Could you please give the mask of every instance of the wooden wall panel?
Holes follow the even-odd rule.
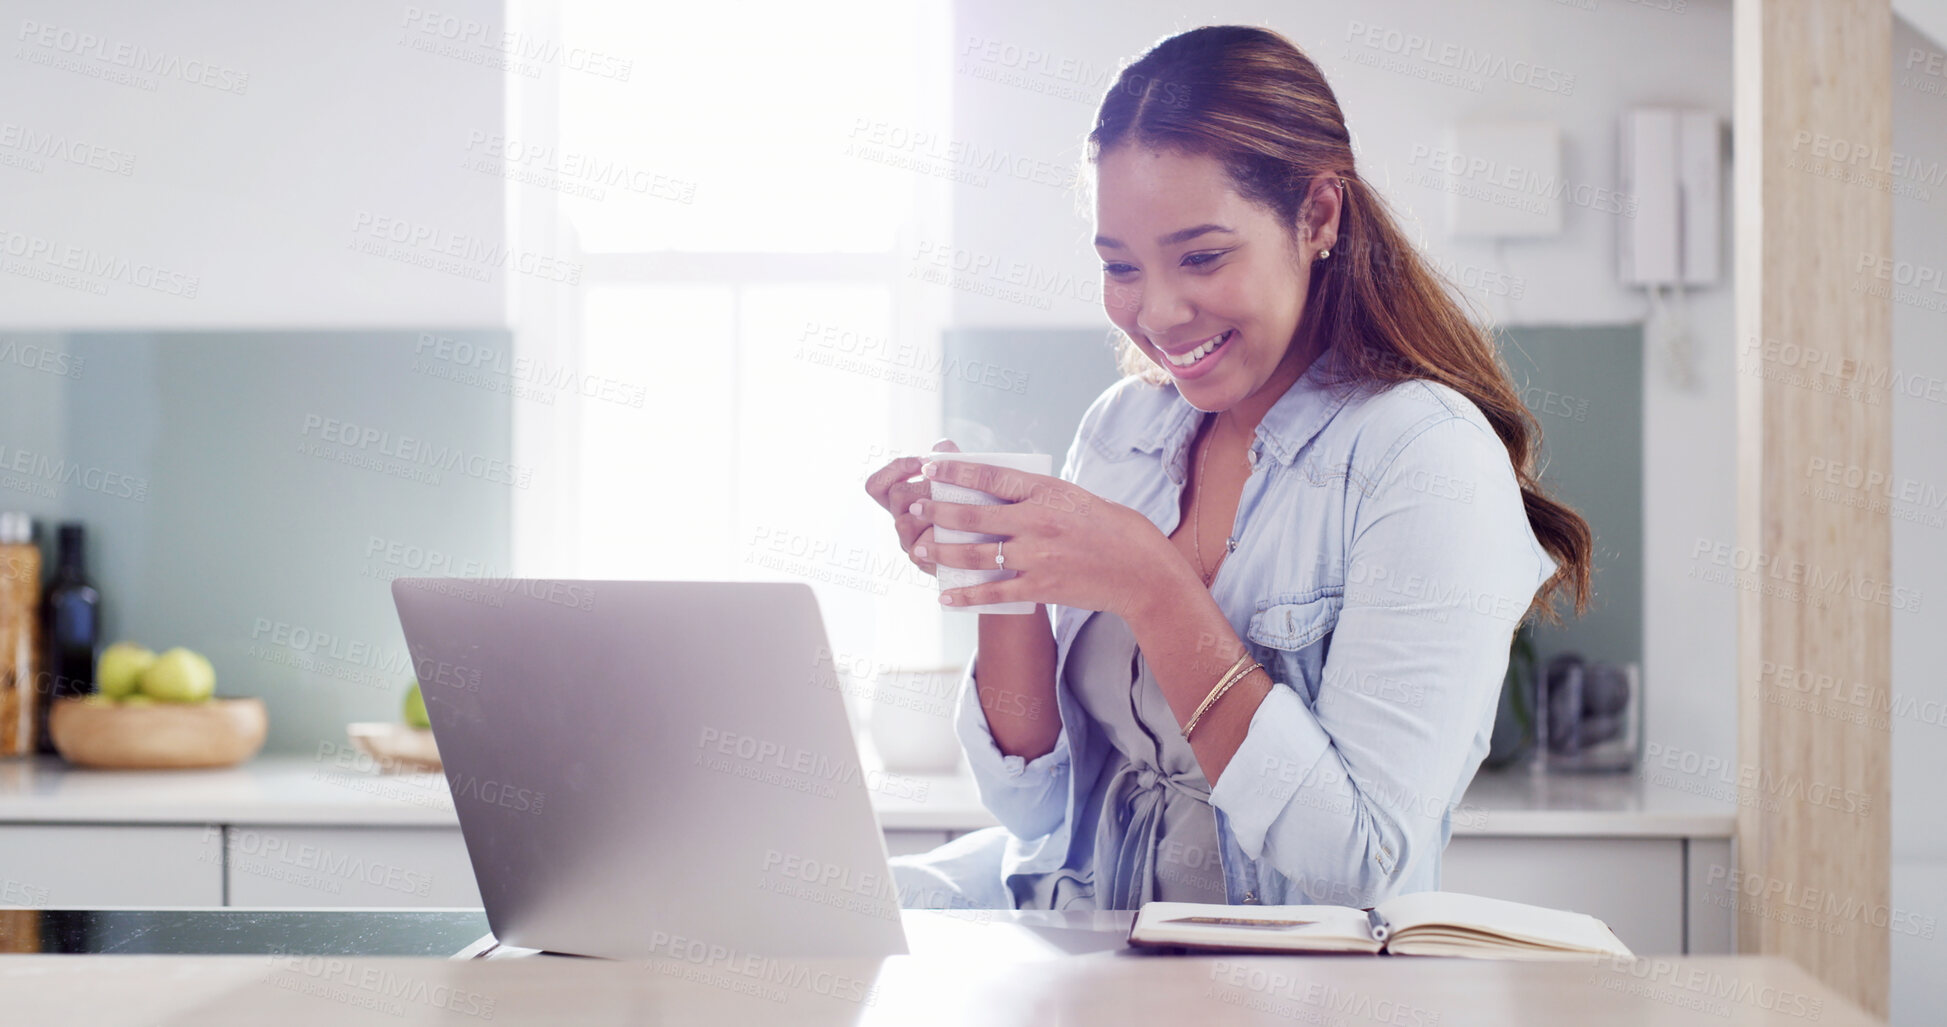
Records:
[[[1886,301],[1849,291],[1863,255],[1886,256],[1891,250],[1891,17],[1887,0],[1737,0],[1735,11],[1739,530],[1726,559],[1739,584],[1739,701],[1738,940],[1740,951],[1787,956],[1869,1010],[1886,1015],[1889,953],[1890,731],[1777,701],[1791,675],[1811,674],[1890,691],[1890,618],[1920,615],[1890,583],[1890,525],[1885,512],[1819,497],[1813,469],[1833,468],[1891,471],[1891,319]]]

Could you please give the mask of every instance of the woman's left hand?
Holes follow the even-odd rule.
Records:
[[[981,464],[935,459],[921,468],[927,479],[986,492],[1006,501],[1003,505],[982,506],[921,499],[910,512],[937,526],[1004,537],[1005,569],[1019,572],[1011,579],[941,592],[943,605],[970,606],[1021,601],[1056,604],[1114,613],[1127,621],[1195,575],[1183,557],[1155,525],[1134,509],[1102,499],[1064,479]],[[996,569],[997,543],[943,543],[929,540],[923,558],[945,566],[984,570]]]

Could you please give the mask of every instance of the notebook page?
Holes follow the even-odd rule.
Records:
[[[1312,905],[1269,906],[1163,902],[1147,902],[1139,912],[1134,934],[1149,942],[1187,945],[1308,948],[1327,947],[1338,950],[1375,951],[1380,947],[1372,941],[1367,916],[1363,911],[1340,906]],[[1297,926],[1258,926],[1197,922],[1202,920],[1311,921]]]
[[[1452,892],[1423,892],[1397,896],[1378,907],[1391,926],[1394,936],[1414,926],[1441,925],[1479,929],[1531,942],[1607,952],[1617,950],[1619,942],[1601,921],[1584,914],[1475,895]]]

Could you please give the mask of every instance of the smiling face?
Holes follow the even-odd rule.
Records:
[[[1217,159],[1129,145],[1102,153],[1096,168],[1096,245],[1104,265],[1104,305],[1109,317],[1155,363],[1168,373],[1185,399],[1200,410],[1215,411],[1237,407],[1253,423],[1302,374],[1316,354],[1310,340],[1294,340],[1304,309],[1311,262],[1335,237],[1338,194],[1329,177],[1321,176],[1304,217],[1309,238],[1297,238],[1273,211],[1240,195]]]

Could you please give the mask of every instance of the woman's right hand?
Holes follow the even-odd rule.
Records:
[[[923,457],[899,457],[888,463],[868,477],[864,490],[891,515],[901,548],[911,560],[927,574],[935,574],[936,566],[931,560],[923,560],[913,556],[913,546],[932,539],[932,523],[908,512],[915,500],[931,498],[930,482],[918,476]],[[943,439],[933,446],[934,452],[960,452],[958,446],[950,440]]]

